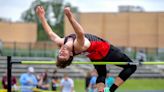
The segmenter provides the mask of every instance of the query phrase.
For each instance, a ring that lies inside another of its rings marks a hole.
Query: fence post
[[[16,42],[14,42],[14,51],[13,55],[16,56]]]
[[[46,57],[46,50],[47,44],[48,43],[44,42],[44,57]]]
[[[31,56],[31,46],[32,48],[31,44],[32,45],[30,41],[29,46],[29,56]]]
[[[11,56],[7,56],[7,81],[8,83],[7,88],[7,92],[12,92],[11,88],[12,90],[12,83],[11,85],[12,80],[11,82],[12,76],[12,72],[11,74],[12,69]]]

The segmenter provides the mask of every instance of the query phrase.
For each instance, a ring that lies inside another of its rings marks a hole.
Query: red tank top
[[[81,52],[82,53],[87,53],[87,55],[86,56],[90,58],[92,60],[100,60],[104,58],[108,53],[110,48],[110,43],[101,38],[91,34],[85,34],[85,37],[89,40],[91,44],[89,48],[85,51]],[[75,41],[76,35],[74,34],[70,34],[72,35],[67,36],[64,42],[65,44],[67,40],[69,37],[70,37],[74,39]],[[73,51],[74,55],[81,54],[79,53],[75,53],[74,48]]]

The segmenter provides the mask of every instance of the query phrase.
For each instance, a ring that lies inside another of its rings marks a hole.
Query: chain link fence
[[[57,45],[51,42],[44,42],[28,43],[24,43],[8,42],[2,42],[0,48],[1,46],[0,51],[0,55],[3,56],[10,56],[8,55],[12,56],[33,57],[55,57],[56,55],[56,53],[58,49]],[[145,54],[146,58],[146,61],[164,61],[164,48],[140,48],[132,47],[134,48],[119,47],[122,51],[126,53],[131,59],[136,60],[137,55],[139,51],[141,51]]]

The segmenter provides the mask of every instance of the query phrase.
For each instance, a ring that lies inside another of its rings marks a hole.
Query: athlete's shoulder
[[[85,36],[87,38],[90,40],[99,41],[108,42],[106,40],[99,36],[92,34],[86,33]]]

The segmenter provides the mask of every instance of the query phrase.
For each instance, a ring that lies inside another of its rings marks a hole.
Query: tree
[[[55,33],[56,33],[60,36],[63,37],[64,35],[64,15],[63,10],[65,6],[70,6],[71,8],[72,9],[77,12],[77,8],[73,7],[71,7],[71,4],[67,3],[69,4],[64,4],[64,1],[62,0],[53,0],[47,1],[35,0],[31,5],[29,9],[24,12],[21,16],[22,20],[26,22],[35,22],[37,23],[38,31],[38,40],[41,41],[48,40],[48,38],[43,29],[42,26],[35,13],[35,8],[37,5],[41,5],[45,8],[46,14],[46,18],[51,27]]]

